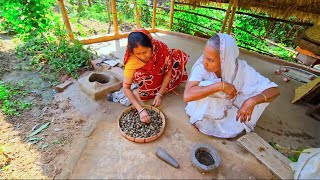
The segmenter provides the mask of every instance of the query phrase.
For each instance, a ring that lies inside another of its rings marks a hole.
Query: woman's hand
[[[250,98],[245,101],[244,102],[241,107],[238,111],[237,113],[236,120],[237,122],[240,118],[240,122],[250,121],[251,120],[251,116],[253,111],[256,104],[256,101],[252,98]]]
[[[234,85],[230,84],[226,82],[221,82],[222,91],[226,94],[229,99],[232,99],[237,95],[237,91]]]
[[[157,94],[156,97],[155,97],[152,105],[156,107],[160,106],[162,101],[162,96]]]
[[[140,113],[140,121],[146,123],[150,123],[151,122],[150,117],[148,114],[147,110],[145,109],[143,109]]]

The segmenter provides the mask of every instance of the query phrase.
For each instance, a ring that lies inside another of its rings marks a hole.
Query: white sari
[[[234,85],[238,92],[237,96],[233,99],[229,100],[224,92],[217,92],[205,98],[195,101],[189,102],[185,109],[187,114],[190,116],[190,123],[196,126],[202,133],[213,136],[223,138],[231,138],[236,136],[244,130],[247,132],[253,131],[254,128],[259,118],[269,103],[264,103],[256,105],[253,111],[250,122],[241,123],[240,121],[236,121],[237,112],[245,100],[258,94],[271,87],[277,87],[277,85],[261,75],[257,72],[244,61],[242,60],[238,60],[239,50],[233,37],[229,35],[219,33],[220,43],[220,55],[222,80],[226,82]],[[208,74],[213,73],[209,76],[203,76],[200,81],[200,86],[205,86],[222,81],[213,72],[205,72]],[[198,73],[199,71],[194,72],[195,69],[201,69],[203,58],[203,54],[193,66],[189,81],[193,81],[192,77],[196,75],[201,77],[201,74],[192,74],[194,73]]]

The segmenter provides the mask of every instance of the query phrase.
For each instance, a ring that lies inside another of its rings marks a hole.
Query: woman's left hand
[[[238,111],[237,113],[236,120],[237,122],[240,118],[240,122],[250,121],[251,120],[251,116],[253,111],[256,104],[256,101],[254,99],[250,98],[245,101],[244,102],[241,107]]]
[[[160,106],[162,101],[162,97],[160,95],[156,95],[156,97],[155,97],[152,105],[156,107]]]

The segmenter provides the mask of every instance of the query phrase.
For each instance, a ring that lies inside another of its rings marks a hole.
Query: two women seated
[[[208,40],[204,50],[203,54],[192,67],[191,74],[185,88],[184,95],[184,101],[188,102],[186,109],[186,113],[190,116],[190,123],[194,125],[203,133],[213,136],[223,138],[231,138],[236,136],[241,133],[244,129],[248,132],[252,131],[256,123],[264,110],[272,100],[280,94],[276,84],[270,81],[258,73],[243,60],[238,60],[239,50],[233,37],[229,35],[219,33]],[[139,101],[130,89],[132,82],[136,82],[139,87],[137,96],[142,101],[153,99],[153,106],[160,106],[164,95],[173,90],[182,83],[186,82],[188,78],[185,67],[189,57],[187,54],[180,50],[174,49],[169,49],[165,44],[160,41],[153,39],[148,31],[141,29],[129,34],[128,39],[128,45],[125,56],[124,62],[125,66],[123,88],[126,95],[139,112],[141,121],[146,123],[150,122],[150,118],[147,112],[142,106]]]

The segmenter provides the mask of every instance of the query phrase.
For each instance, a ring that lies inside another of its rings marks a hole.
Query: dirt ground
[[[28,62],[21,62],[18,58],[15,49],[19,40],[14,40],[12,36],[0,34],[0,80],[6,82],[23,82],[30,92],[25,100],[32,103],[32,107],[24,112],[18,117],[7,117],[0,111],[0,145],[4,150],[5,154],[9,156],[10,162],[7,169],[3,171],[0,170],[0,178],[9,179],[24,179],[39,178],[52,179],[62,172],[63,167],[67,166],[71,162],[66,162],[66,159],[70,159],[70,154],[78,149],[70,148],[77,145],[77,140],[81,141],[90,131],[91,127],[95,124],[94,120],[90,121],[88,116],[75,109],[68,98],[54,98],[56,93],[49,84],[41,79],[40,74],[34,71],[28,64]],[[97,22],[93,20],[89,21],[79,21],[85,27],[83,32],[89,36],[113,33],[113,27],[106,23]],[[49,127],[34,137],[43,139],[34,144],[28,141],[27,135],[31,134],[32,130],[36,129],[50,121]],[[121,24],[118,29],[122,32],[129,32],[133,28],[128,24]],[[71,24],[74,31],[75,35],[80,36],[79,30],[76,25]],[[0,156],[0,166],[6,160]],[[95,30],[93,33],[90,28]],[[85,132],[84,129],[90,129]]]
[[[19,82],[23,81],[30,92],[25,100],[32,103],[32,107],[24,112],[18,117],[11,117],[5,116],[0,110],[0,147],[4,148],[4,153],[11,159],[8,168],[4,171],[0,171],[0,177],[6,179],[29,179],[38,178],[51,179],[61,172],[67,158],[71,152],[73,143],[83,136],[83,129],[90,123],[85,120],[88,119],[78,111],[76,111],[68,99],[58,100],[54,99],[55,91],[44,82],[38,74],[30,69],[25,61],[20,63],[15,53],[15,44],[11,36],[0,35],[0,77],[3,82]],[[28,142],[27,135],[31,134],[32,129],[36,129],[50,121],[49,127],[35,136],[43,139],[34,144]]]

